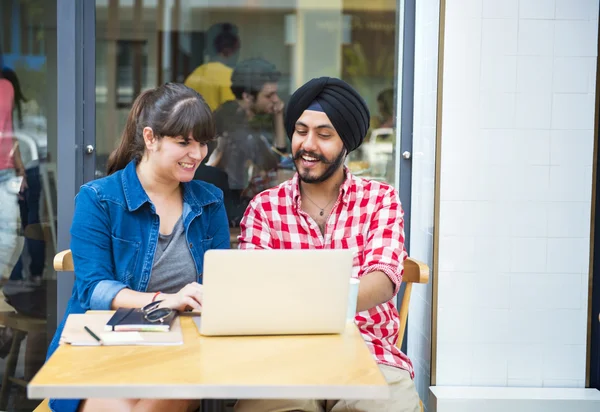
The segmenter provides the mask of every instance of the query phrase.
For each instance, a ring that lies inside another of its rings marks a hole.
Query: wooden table
[[[386,383],[355,325],[350,323],[344,334],[338,335],[238,337],[200,337],[191,318],[181,317],[185,343],[181,346],[159,347],[124,346],[116,347],[74,347],[67,345],[60,346],[27,387],[29,398],[144,398],[221,399],[304,398],[325,399],[384,399],[389,397],[389,391]]]

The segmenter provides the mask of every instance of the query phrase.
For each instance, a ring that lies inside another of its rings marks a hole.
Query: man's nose
[[[309,131],[306,136],[305,140],[302,144],[302,149],[306,151],[307,152],[316,152],[317,146],[317,142],[316,133],[313,131]]]

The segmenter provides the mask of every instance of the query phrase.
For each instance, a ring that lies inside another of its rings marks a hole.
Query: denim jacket
[[[71,248],[75,270],[75,282],[65,315],[49,347],[48,357],[56,350],[67,316],[71,313],[83,313],[89,310],[110,310],[112,301],[119,291],[125,288],[142,292],[146,291],[150,277],[159,235],[159,219],[154,206],[142,186],[136,174],[136,164],[133,160],[123,169],[107,177],[89,182],[82,186],[75,200],[75,209],[71,230]],[[202,283],[203,257],[207,249],[228,249],[230,245],[228,222],[223,202],[223,192],[211,184],[195,180],[183,185],[183,223],[188,246],[195,263],[198,283]],[[80,400],[50,400],[50,406],[53,411],[76,411]]]

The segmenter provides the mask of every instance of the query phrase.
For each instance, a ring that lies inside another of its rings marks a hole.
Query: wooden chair
[[[429,267],[424,263],[408,257],[404,263],[404,271],[402,280],[406,285],[399,311],[400,325],[399,335],[396,345],[400,349],[402,346],[407,324],[408,314],[412,288],[413,284],[427,284],[429,281]]]
[[[404,271],[402,280],[406,284],[403,297],[399,309],[399,317],[400,321],[399,336],[396,345],[400,349],[402,346],[407,324],[408,314],[413,283],[426,284],[429,282],[429,267],[424,263],[408,257],[404,263]],[[424,412],[424,405],[420,399],[420,406],[421,412]]]
[[[70,249],[59,252],[55,256],[53,262],[54,269],[58,272],[65,271],[74,271],[74,267],[73,262],[71,251]],[[50,412],[49,403],[49,399],[44,399],[36,408],[33,412]]]
[[[49,405],[49,401],[48,399],[44,399],[36,408],[33,412],[51,412]]]
[[[74,271],[73,259],[72,258],[71,250],[67,249],[56,254],[53,261],[54,270],[58,272],[65,271]]]

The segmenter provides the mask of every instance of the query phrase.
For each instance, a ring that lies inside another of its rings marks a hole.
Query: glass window
[[[51,337],[46,335],[46,321],[48,314],[56,312],[56,299],[47,300],[48,290],[55,279],[52,263],[56,245],[56,49],[56,1],[38,0],[9,0],[0,2],[0,147],[0,359],[0,373],[24,380],[30,380],[45,360],[47,343]],[[0,396],[0,410],[33,410],[39,402],[27,400],[24,388],[14,383],[7,383]],[[18,358],[15,370],[4,368],[12,354]]]
[[[97,37],[96,78],[97,102],[97,176],[104,173],[108,156],[115,147],[125,123],[131,102],[140,91],[167,82],[183,82],[200,93],[214,112],[218,135],[196,176],[222,188],[230,200],[228,210],[231,226],[237,225],[251,197],[259,191],[291,177],[295,169],[289,154],[289,141],[283,130],[276,127],[276,119],[295,89],[314,77],[325,76],[339,77],[353,85],[368,103],[371,113],[371,127],[362,147],[348,156],[346,163],[352,172],[363,177],[395,183],[395,163],[396,17],[397,0],[360,1],[356,0],[257,0],[250,2],[235,0],[119,0],[96,0]]]

